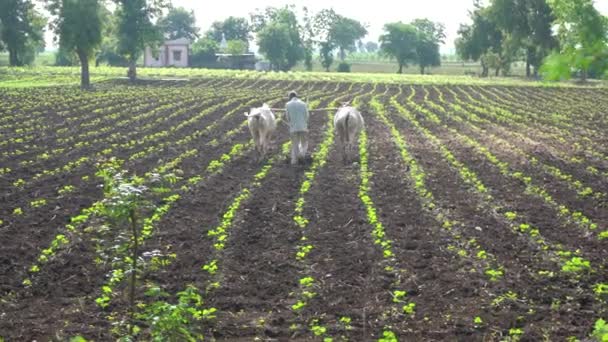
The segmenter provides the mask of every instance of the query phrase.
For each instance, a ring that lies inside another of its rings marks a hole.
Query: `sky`
[[[262,9],[269,6],[279,7],[292,3],[296,4],[298,8],[305,6],[314,13],[325,8],[332,8],[339,14],[358,20],[367,25],[369,33],[365,40],[377,41],[382,32],[385,23],[396,21],[409,22],[417,18],[427,18],[433,21],[443,23],[446,28],[446,40],[442,49],[442,53],[449,53],[453,48],[460,23],[469,23],[468,11],[473,8],[473,0],[375,0],[371,1],[353,0],[253,0],[246,1],[224,0],[210,2],[201,0],[171,0],[174,6],[180,6],[194,11],[201,32],[205,32],[214,21],[219,21],[231,16],[239,16],[249,18],[249,14],[257,8]],[[595,0],[596,8],[605,15],[608,15],[608,0]],[[48,33],[47,38],[48,46],[52,46],[52,37]]]

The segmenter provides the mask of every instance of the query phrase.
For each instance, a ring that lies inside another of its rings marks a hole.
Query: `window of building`
[[[181,61],[182,53],[182,51],[173,51],[173,60],[176,61]]]

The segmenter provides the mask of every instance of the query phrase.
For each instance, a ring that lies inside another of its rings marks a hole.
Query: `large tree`
[[[554,19],[553,12],[545,0],[493,0],[489,9],[489,15],[491,20],[495,22],[498,27],[505,35],[505,42],[503,46],[510,54],[517,54],[519,50],[523,50],[526,64],[526,71],[528,78],[532,74],[531,69],[533,66],[535,75],[542,61],[557,45],[556,39],[552,36],[552,23]]]
[[[287,70],[289,63],[287,59],[288,51],[291,41],[288,25],[280,22],[273,22],[264,26],[257,34],[258,43],[260,52],[268,59],[271,65],[271,69],[278,70]]]
[[[445,29],[443,24],[433,22],[427,19],[417,19],[412,22],[412,26],[416,28],[418,36],[416,45],[417,63],[420,69],[421,74],[425,74],[425,68],[431,66],[439,66],[441,63],[440,44],[444,43],[445,35]]]
[[[180,38],[186,38],[194,42],[199,36],[199,30],[196,26],[196,20],[193,10],[189,11],[180,6],[176,8],[171,8],[167,14],[158,21],[158,25],[163,32],[166,39],[174,40]]]
[[[333,62],[334,60],[333,50],[335,49],[331,42],[324,42],[320,43],[320,54],[321,64],[325,69],[328,73]]]
[[[396,59],[398,66],[398,73],[402,73],[403,67],[408,65],[409,62],[415,62],[417,58],[416,48],[417,38],[417,31],[414,26],[400,22],[393,23],[389,23],[384,26],[384,34],[380,36],[380,48],[383,53],[388,56]]]
[[[251,37],[251,27],[246,18],[230,16],[223,21],[216,21],[211,25],[211,29],[207,32],[207,36],[220,43],[224,37],[227,41],[234,40],[238,40],[246,42],[248,44]]]
[[[365,43],[365,50],[369,53],[374,53],[378,51],[379,47],[377,43],[372,41],[369,41]]]
[[[67,51],[75,52],[79,59],[81,67],[81,87],[85,89],[90,87],[89,68],[89,58],[93,56],[95,50],[102,40],[102,24],[100,16],[100,10],[101,6],[99,0],[50,0],[48,6],[49,11],[57,17],[51,24],[59,39],[59,45]]]
[[[481,61],[483,71],[481,76],[487,76],[491,64],[496,70],[496,75],[498,75],[501,66],[509,63],[508,56],[503,52],[504,33],[500,29],[490,14],[490,10],[481,6],[480,3],[476,2],[475,10],[469,13],[473,21],[471,25],[461,25],[458,31],[459,36],[456,41],[456,49],[459,56],[465,60]],[[489,60],[496,61],[496,63],[488,63]]]
[[[329,41],[339,48],[340,59],[344,62],[346,51],[352,51],[355,47],[355,43],[366,35],[367,35],[367,30],[361,23],[356,20],[339,15],[338,15],[329,28]]]
[[[119,6],[118,10],[119,24],[118,32],[119,34],[119,53],[128,59],[129,65],[128,76],[131,81],[135,81],[137,77],[136,66],[136,62],[142,54],[146,46],[156,47],[162,41],[163,37],[160,28],[153,23],[153,19],[161,17],[163,9],[168,5],[164,0],[114,0]]]
[[[570,74],[569,69],[574,69],[579,72],[582,80],[586,80],[590,73],[599,76],[608,70],[608,39],[607,35],[608,27],[608,20],[597,11],[592,0],[548,0],[549,4],[553,10],[556,18],[555,22],[558,26],[558,36],[560,44],[560,52],[551,56],[544,67],[545,76],[552,79],[569,78]]]
[[[102,41],[99,48],[97,50],[95,56],[95,63],[98,67],[102,62],[112,66],[128,66],[128,62],[126,58],[119,53],[119,36],[118,32],[119,24],[119,18],[116,12],[112,12],[102,4],[100,11],[100,14],[103,25],[102,32]]]
[[[305,57],[305,51],[300,32],[300,26],[297,20],[293,5],[280,8],[269,7],[262,12],[251,13],[251,18],[253,28],[258,35],[258,43],[262,52],[270,60],[269,56],[273,56],[275,68],[282,70],[289,70]],[[268,42],[269,36],[273,36],[280,40],[280,44],[277,42]],[[285,33],[289,39],[285,39]],[[271,28],[266,30],[267,26]],[[276,58],[280,56],[280,60]]]
[[[204,37],[196,41],[192,46],[192,55],[190,61],[191,66],[201,67],[208,66],[213,63],[216,59],[216,54],[219,50],[219,44],[214,40],[208,37]]]
[[[9,53],[9,62],[11,66],[19,66],[33,62],[36,53],[42,45],[44,48],[43,32],[46,25],[46,19],[35,10],[33,3],[29,0],[0,0],[0,7],[0,38]]]

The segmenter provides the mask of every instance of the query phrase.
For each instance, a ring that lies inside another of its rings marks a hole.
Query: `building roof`
[[[164,42],[164,45],[190,45],[191,43],[189,39],[185,38],[177,38],[179,39],[172,40],[168,40]]]

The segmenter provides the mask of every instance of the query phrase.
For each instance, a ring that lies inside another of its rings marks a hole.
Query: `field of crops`
[[[373,340],[560,341],[600,336],[602,319],[608,319],[608,90],[604,88],[558,88],[473,85],[424,85],[231,78],[202,78],[188,81],[149,81],[133,86],[117,81],[101,81],[93,92],[82,92],[72,87],[0,88],[0,341],[65,340],[80,335],[88,340],[109,341],[131,332],[143,340],[224,340],[228,341],[279,340],[369,341]],[[349,99],[362,111],[367,125],[355,150],[356,162],[343,164],[333,131],[332,112],[318,110],[310,118],[310,162],[292,168],[288,163],[288,128],[280,122],[270,156],[256,163],[243,112],[264,102],[282,108],[288,90],[299,90],[313,108],[329,108]],[[129,226],[108,218],[106,187],[117,170],[126,170],[122,182],[135,175],[146,203],[135,210],[136,239],[131,238]],[[136,274],[135,315],[131,317],[130,278]],[[134,273],[131,253],[135,243],[139,260]]]

